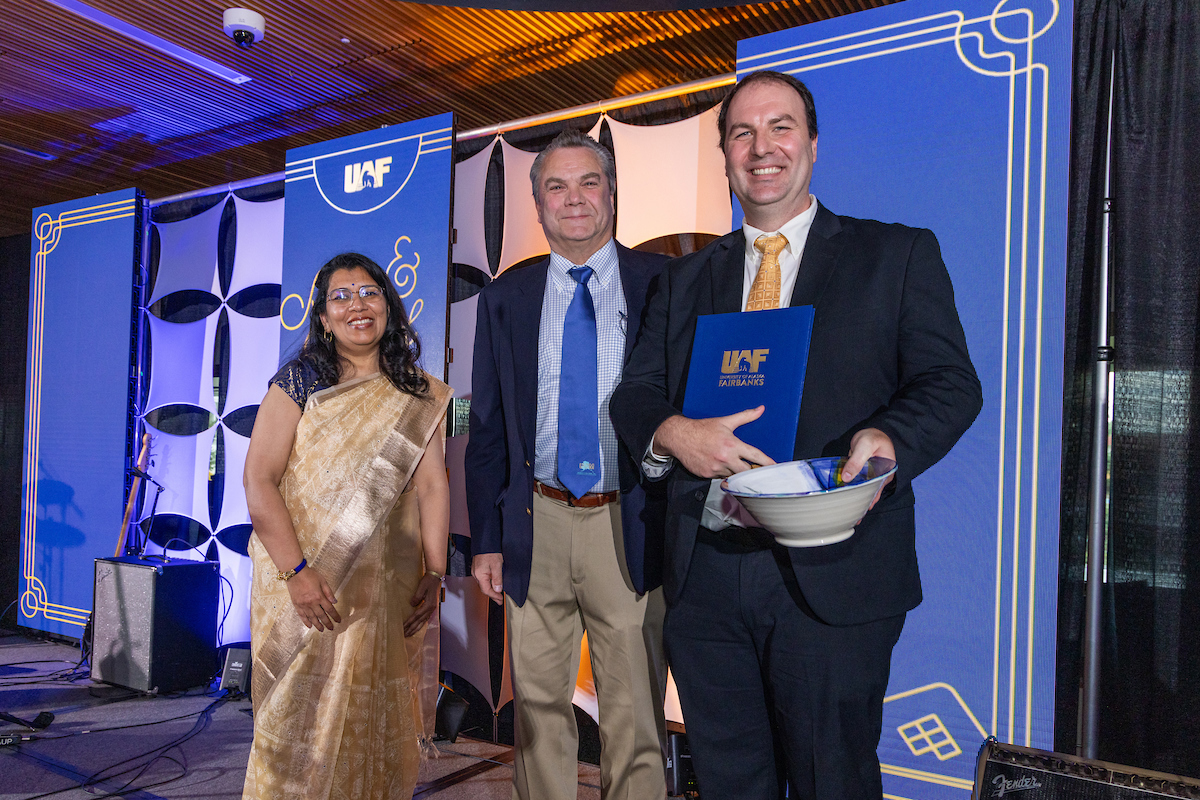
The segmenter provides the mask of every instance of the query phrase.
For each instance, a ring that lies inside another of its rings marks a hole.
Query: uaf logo
[[[384,184],[384,175],[390,171],[391,155],[359,163],[347,164],[344,168],[344,191],[348,194],[356,193],[367,188],[382,188]]]
[[[756,350],[734,350],[724,351],[722,367],[722,374],[732,374],[744,372],[759,373],[761,363],[767,359],[769,349],[758,349]]]
[[[764,386],[764,377],[761,373],[761,365],[768,358],[769,349],[756,349],[754,350],[724,350],[721,371],[722,375],[718,383],[718,387],[749,386]]]

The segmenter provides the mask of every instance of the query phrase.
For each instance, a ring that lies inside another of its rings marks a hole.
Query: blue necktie
[[[576,497],[583,497],[601,478],[598,414],[597,335],[594,305],[587,283],[594,273],[589,266],[570,268],[569,274],[578,283],[565,317],[562,343],[558,411],[558,425],[557,472],[559,481]]]

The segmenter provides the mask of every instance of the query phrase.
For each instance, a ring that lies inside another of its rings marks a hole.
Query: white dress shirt
[[[588,284],[592,296],[597,322],[597,381],[601,477],[591,490],[595,492],[608,492],[619,489],[618,448],[608,409],[612,392],[620,381],[624,362],[627,328],[627,307],[620,276],[618,252],[614,240],[610,240],[586,261],[594,273]],[[564,488],[557,475],[558,411],[559,380],[562,358],[571,356],[561,352],[566,312],[579,284],[568,273],[575,265],[557,253],[551,252],[543,300],[539,331],[538,382],[534,474],[535,479],[557,488]]]

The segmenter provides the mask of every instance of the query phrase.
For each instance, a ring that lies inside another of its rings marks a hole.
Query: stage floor
[[[0,629],[0,711],[30,722],[47,710],[55,715],[49,727],[34,731],[0,720],[0,734],[20,734],[33,740],[0,749],[0,800],[29,800],[44,797],[78,800],[115,796],[136,800],[163,798],[239,798],[253,730],[248,699],[224,700],[219,692],[206,694],[198,689],[172,696],[146,697],[128,690],[91,682],[78,649],[62,644],[36,641]],[[438,757],[425,760],[414,797],[441,800],[509,800],[512,752],[510,747],[460,737],[457,743],[437,742]],[[599,768],[582,762],[579,766],[579,800],[599,798]]]

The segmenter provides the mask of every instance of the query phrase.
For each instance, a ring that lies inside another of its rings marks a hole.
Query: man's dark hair
[[[771,81],[789,86],[797,92],[804,104],[806,111],[806,120],[810,139],[816,138],[818,133],[816,112],[812,93],[804,83],[791,75],[771,70],[762,70],[749,73],[737,83],[723,101],[718,115],[719,139],[719,146],[723,151],[726,140],[726,128],[728,111],[734,97],[747,86],[767,81]]]
[[[540,179],[545,158],[551,153],[559,149],[573,147],[591,150],[596,156],[608,181],[610,193],[616,194],[616,168],[613,154],[605,147],[585,133],[574,129],[565,129],[542,151],[535,158],[530,171],[530,177],[535,201],[540,201]]]

